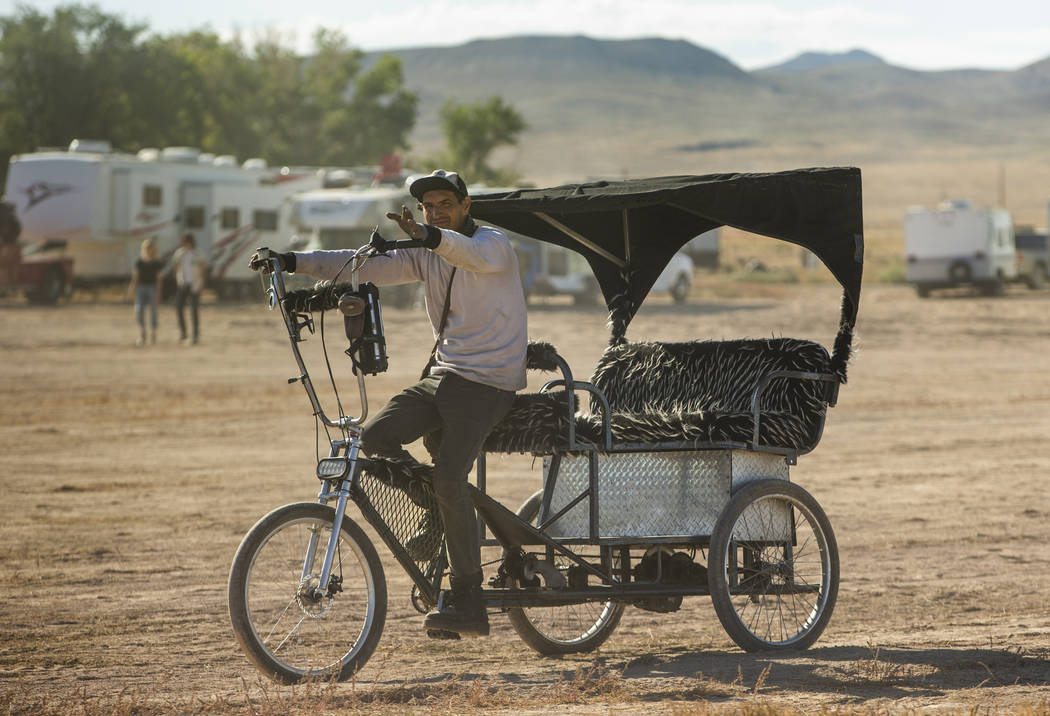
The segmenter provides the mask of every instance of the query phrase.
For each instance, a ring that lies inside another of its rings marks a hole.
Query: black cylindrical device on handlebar
[[[378,288],[370,283],[364,283],[355,291],[344,292],[337,303],[344,316],[344,326],[350,345],[346,352],[351,359],[355,372],[360,371],[368,376],[387,371],[388,364]]]
[[[384,254],[388,251],[392,250],[412,248],[424,248],[423,240],[406,240],[394,241],[388,240],[380,235],[378,224],[373,231],[368,245],[378,253]]]

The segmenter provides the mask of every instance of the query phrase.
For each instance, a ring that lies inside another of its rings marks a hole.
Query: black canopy
[[[863,261],[863,237],[860,169],[854,168],[813,168],[771,173],[676,176],[610,182],[606,181],[541,189],[525,189],[473,197],[470,213],[480,220],[579,252],[588,260],[611,312],[614,342],[622,341],[627,326],[669,260],[688,240],[709,229],[727,226],[788,241],[809,249],[826,265],[843,287],[842,329],[835,345],[836,362],[844,369],[859,302]]]

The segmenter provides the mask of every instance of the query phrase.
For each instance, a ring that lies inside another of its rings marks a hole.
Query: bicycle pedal
[[[432,639],[449,640],[460,640],[461,636],[455,632],[439,629],[427,629],[427,636]]]

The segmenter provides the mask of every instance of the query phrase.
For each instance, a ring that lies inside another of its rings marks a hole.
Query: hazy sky
[[[342,29],[354,45],[368,50],[458,44],[474,39],[527,34],[583,34],[598,38],[663,37],[686,40],[719,53],[747,70],[786,60],[803,51],[838,52],[860,47],[898,65],[925,70],[960,68],[1013,69],[1050,56],[1050,2],[1043,0],[954,1],[924,0],[580,0],[315,0],[303,3],[267,0],[171,0],[147,8],[140,0],[96,0],[104,11],[147,24],[153,32],[168,33],[207,27],[225,36],[239,30],[247,40],[267,29],[277,30],[287,43],[308,50],[313,31],[320,26]],[[38,0],[22,3],[48,13],[61,2]],[[17,2],[0,0],[0,16],[13,14]]]

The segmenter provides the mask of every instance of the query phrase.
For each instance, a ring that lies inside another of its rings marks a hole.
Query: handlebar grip
[[[340,300],[344,295],[355,293],[350,283],[333,284],[320,284],[314,287],[288,291],[284,299],[285,308],[290,312],[296,313],[322,311],[331,309],[340,308]]]
[[[268,262],[272,259],[273,253],[268,247],[259,247],[255,250],[255,254],[259,257],[257,259],[250,261],[250,268],[253,270],[258,270],[263,267],[267,266]]]

